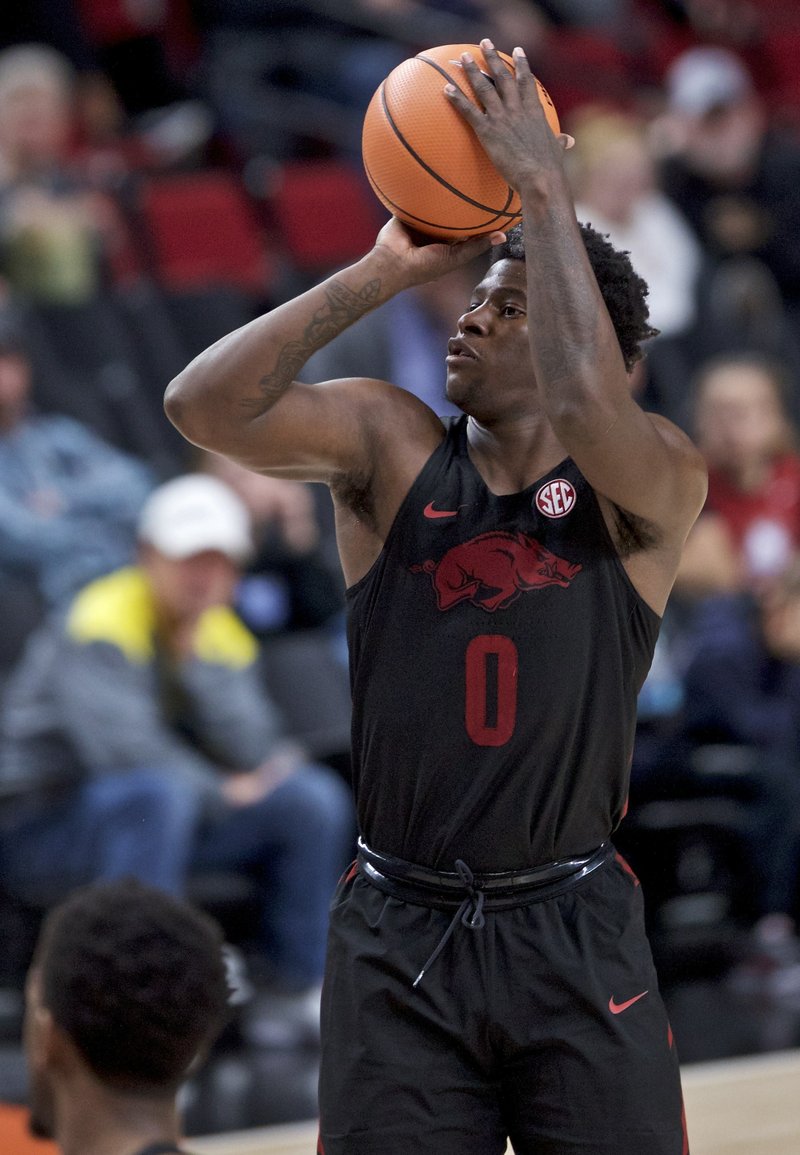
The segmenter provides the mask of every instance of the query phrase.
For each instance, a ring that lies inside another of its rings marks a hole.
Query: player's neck
[[[180,1129],[178,1114],[173,1099],[152,1101],[143,1097],[99,1094],[92,1096],[91,1105],[84,1100],[74,1100],[60,1112],[56,1139],[64,1155],[132,1155],[155,1143],[179,1145]]]
[[[548,472],[567,455],[545,417],[539,415],[522,420],[517,419],[482,425],[471,417],[468,424],[468,440],[470,459],[490,490],[496,494],[520,492]]]

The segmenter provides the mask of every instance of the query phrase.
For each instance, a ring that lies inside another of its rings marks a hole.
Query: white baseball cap
[[[666,80],[669,105],[672,111],[699,116],[704,116],[714,109],[737,103],[753,90],[753,82],[747,69],[739,57],[727,49],[711,46],[701,46],[687,50],[677,57],[668,70]]]
[[[210,475],[196,473],[181,476],[160,486],[150,495],[141,512],[138,530],[139,540],[150,545],[170,559],[183,559],[208,550],[220,551],[237,563],[245,561],[252,552],[251,522],[248,510],[236,493],[226,484]]]

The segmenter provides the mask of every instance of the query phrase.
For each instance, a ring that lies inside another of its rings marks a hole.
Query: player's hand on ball
[[[396,259],[398,268],[409,285],[423,283],[440,277],[487,251],[492,244],[502,243],[505,239],[505,233],[501,231],[475,236],[462,241],[446,242],[436,241],[414,232],[393,216],[381,229],[376,240],[375,248]]]
[[[562,132],[555,136],[548,124],[540,98],[538,82],[531,72],[525,53],[521,48],[515,48],[513,54],[515,73],[509,72],[489,39],[480,44],[490,75],[483,73],[469,52],[462,55],[461,62],[480,107],[470,102],[455,85],[447,84],[444,90],[449,100],[473,128],[494,165],[513,188],[518,190],[531,178],[560,168],[563,150],[571,146],[572,138]]]

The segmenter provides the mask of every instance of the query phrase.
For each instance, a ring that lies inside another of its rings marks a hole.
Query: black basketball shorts
[[[641,890],[627,864],[618,856],[560,893],[508,909],[486,911],[480,928],[459,924],[417,986],[412,985],[449,926],[453,913],[385,894],[353,867],[340,882],[332,902],[327,965],[322,1004],[323,1045],[320,1078],[320,1155],[503,1155],[509,1139],[516,1155],[688,1155],[677,1055],[644,930]]]

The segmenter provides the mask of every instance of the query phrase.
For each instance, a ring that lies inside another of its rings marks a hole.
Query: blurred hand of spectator
[[[715,593],[732,593],[742,589],[744,582],[741,564],[729,529],[722,517],[714,513],[704,512],[694,525],[684,546],[681,562],[675,585],[675,592],[690,597],[698,597]]]
[[[289,743],[284,743],[256,768],[226,775],[221,784],[222,794],[227,803],[235,807],[251,805],[263,800],[302,765],[307,758],[299,747]]]
[[[319,543],[320,534],[311,490],[307,484],[286,479],[265,476],[239,466],[229,459],[220,457],[209,463],[212,472],[235,490],[250,511],[256,535],[269,526],[277,532],[285,544],[292,552],[303,554],[311,552]]]
[[[793,571],[766,590],[761,599],[761,624],[766,648],[771,655],[782,662],[800,665],[800,588],[798,588],[798,571],[796,563]]]

